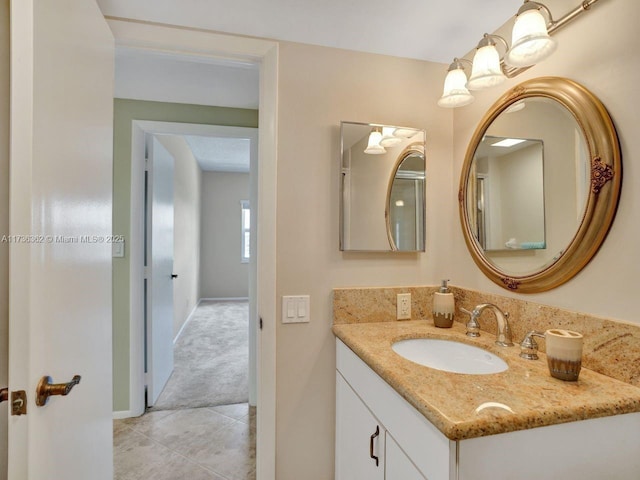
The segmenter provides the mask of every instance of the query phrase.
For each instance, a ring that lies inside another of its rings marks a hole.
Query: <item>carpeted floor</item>
[[[202,301],[191,319],[183,330],[174,347],[174,371],[152,410],[166,410],[246,403],[248,399],[248,301]]]

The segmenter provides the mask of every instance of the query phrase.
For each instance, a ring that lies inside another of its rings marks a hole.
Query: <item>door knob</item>
[[[5,387],[0,389],[0,403],[5,402],[3,401],[8,401],[9,397],[9,389]]]
[[[81,379],[81,375],[75,375],[70,382],[57,384],[52,384],[52,378],[48,376],[43,376],[38,384],[36,391],[36,406],[44,406],[47,402],[49,396],[58,395],[67,396],[72,388],[79,383]]]

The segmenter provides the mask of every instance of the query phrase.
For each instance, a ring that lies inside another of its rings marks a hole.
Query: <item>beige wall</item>
[[[249,200],[249,173],[236,173],[203,171],[202,209],[201,270],[201,298],[223,298],[248,297],[249,263],[241,263],[241,200]]]
[[[8,233],[9,219],[9,100],[9,0],[2,0],[0,4],[0,237]],[[8,387],[8,250],[9,244],[0,241],[0,387]],[[0,479],[6,474],[7,464],[7,401],[0,405]]]
[[[640,122],[640,111],[634,106],[640,103],[638,80],[640,73],[640,52],[637,48],[638,38],[636,20],[640,15],[640,2],[598,2],[591,10],[554,35],[560,44],[553,56],[502,86],[477,94],[474,104],[454,111],[453,167],[451,182],[453,189],[457,188],[459,175],[467,145],[483,114],[504,91],[527,79],[547,75],[567,77],[582,84],[598,96],[608,110],[617,128],[622,151],[624,174],[621,196],[616,218],[603,246],[592,261],[571,281],[549,292],[530,295],[518,295],[502,289],[488,280],[476,267],[467,251],[457,219],[457,206],[455,201],[449,202],[448,212],[453,228],[449,253],[450,275],[455,285],[522,298],[532,301],[616,319],[640,323],[634,299],[637,295],[640,272],[640,258],[638,252],[638,239],[640,235],[637,208],[640,203],[640,167],[635,158],[640,150],[640,137],[636,131]],[[556,17],[575,7],[575,0],[557,0],[548,4]]]
[[[640,67],[635,20],[640,14],[639,2],[600,2],[592,10],[555,35],[560,44],[554,56],[500,87],[476,94],[476,103],[452,113],[435,107],[444,78],[445,66],[292,44],[282,44],[280,52],[279,118],[277,295],[311,294],[311,323],[307,325],[278,325],[277,384],[277,479],[332,479],[334,402],[334,340],[331,331],[330,289],[337,286],[435,284],[439,277],[451,278],[453,284],[617,319],[640,323],[633,301],[636,297],[640,265],[637,250],[640,225],[633,207],[640,204],[640,174],[634,153],[640,150],[640,138],[635,131],[640,123],[638,79]],[[466,248],[459,223],[456,194],[467,144],[485,111],[505,90],[527,79],[545,75],[565,76],[583,84],[602,100],[617,126],[623,156],[624,182],[617,217],[601,250],[576,278],[552,291],[533,295],[517,295],[494,285],[477,269]],[[427,251],[425,255],[352,254],[337,251],[338,206],[339,120],[400,124],[427,129]],[[549,5],[558,17],[575,6],[575,1],[556,0]]]
[[[452,113],[436,106],[446,68],[438,64],[283,42],[279,54],[279,89],[277,229],[277,296],[311,294],[310,324],[277,325],[277,480],[324,480],[333,478],[334,460],[335,382],[335,340],[331,332],[332,318],[331,289],[339,286],[433,284],[441,277],[456,279],[441,258],[447,251],[453,222],[448,209],[438,209],[442,201],[454,196],[450,182],[451,172]],[[408,126],[426,130],[427,206],[427,253],[373,253],[339,252],[339,242],[340,120]]]
[[[179,276],[173,280],[174,330],[174,337],[176,336],[199,301],[200,293],[200,208],[202,177],[202,172],[188,145],[182,136],[172,135],[157,135],[158,139],[174,158],[174,247],[173,272]]]

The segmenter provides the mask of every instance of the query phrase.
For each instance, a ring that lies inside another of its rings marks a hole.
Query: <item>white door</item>
[[[146,318],[147,406],[154,405],[172,373],[174,365],[173,346],[173,298],[174,210],[173,206],[174,198],[173,180],[174,174],[174,160],[171,155],[154,136],[150,136],[150,140],[147,144],[148,151],[147,172],[147,222],[146,227],[147,237],[146,264],[147,268],[146,289]]]
[[[27,395],[27,415],[9,416],[9,479],[112,480],[112,404],[111,289],[112,191],[113,37],[94,0],[11,0],[11,10],[10,264],[9,385],[10,391],[25,390]],[[67,396],[52,396],[45,406],[35,406],[36,384],[47,374],[57,383],[69,382],[75,374],[82,379]]]

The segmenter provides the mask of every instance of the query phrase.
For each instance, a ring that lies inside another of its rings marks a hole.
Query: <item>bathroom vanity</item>
[[[519,347],[497,347],[490,333],[476,339],[466,338],[462,325],[456,323],[452,329],[437,329],[429,319],[405,322],[382,322],[335,325],[337,357],[336,390],[336,479],[438,480],[555,479],[637,479],[640,473],[640,389],[584,368],[577,382],[563,382],[549,376],[544,355],[534,362],[519,357]],[[405,359],[392,350],[393,343],[408,338],[438,338],[473,344],[501,357],[510,367],[504,372],[486,375],[456,374],[425,367]]]

